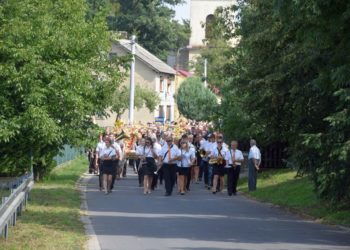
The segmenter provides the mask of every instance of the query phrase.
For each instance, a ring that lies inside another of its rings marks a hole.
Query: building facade
[[[151,112],[145,107],[138,110],[134,109],[134,123],[141,123],[145,124],[149,122],[153,122],[162,118],[165,120],[172,121],[174,120],[175,105],[174,95],[175,91],[175,79],[176,71],[151,53],[138,44],[136,44],[135,65],[135,85],[155,91],[160,96],[160,101],[154,112]],[[122,39],[114,43],[113,42],[111,54],[118,56],[124,56],[131,53],[131,44],[129,40]],[[107,118],[95,117],[95,120],[98,125],[102,127],[113,127],[116,119],[116,114],[109,112],[109,117]],[[121,117],[124,123],[128,123],[128,117],[129,109]],[[130,79],[128,76],[123,83],[128,86],[130,83]]]
[[[200,50],[205,46],[206,39],[208,34],[206,34],[206,24],[212,21],[214,17],[215,10],[219,7],[227,7],[233,5],[237,0],[191,0],[190,21],[191,31],[190,44],[190,48],[188,52],[189,61],[195,61],[200,54]]]

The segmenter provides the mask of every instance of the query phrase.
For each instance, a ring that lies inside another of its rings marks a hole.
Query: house
[[[175,89],[175,79],[176,71],[154,55],[138,44],[136,44],[135,65],[135,84],[153,90],[159,94],[160,102],[158,106],[154,112],[151,112],[145,107],[138,110],[135,107],[134,114],[134,123],[141,123],[145,124],[149,122],[153,122],[159,118],[169,121],[174,121],[175,103],[174,97]],[[112,49],[111,54],[118,56],[124,56],[131,53],[131,41],[123,39],[112,44]],[[100,118],[95,117],[95,120],[98,125],[102,127],[113,127],[116,118],[116,114],[110,113],[110,117],[106,119],[100,117]],[[121,117],[124,123],[128,123],[128,109]],[[128,76],[124,83],[126,85],[130,85],[130,79]]]

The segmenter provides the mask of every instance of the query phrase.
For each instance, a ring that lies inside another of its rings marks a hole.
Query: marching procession
[[[209,124],[202,122],[183,122],[166,125],[156,124],[151,124],[129,127],[116,122],[115,128],[100,135],[98,143],[94,150],[89,151],[89,172],[99,176],[99,187],[106,195],[112,192],[116,179],[126,178],[127,168],[131,167],[138,176],[138,183],[145,195],[149,195],[156,188],[164,183],[165,189],[165,196],[171,196],[177,187],[176,194],[184,195],[190,191],[192,184],[198,184],[204,181],[204,186],[214,194],[227,191],[228,196],[236,195],[238,182],[243,162],[247,162],[248,174],[248,187],[250,192],[256,190],[257,180],[257,173],[260,168],[261,160],[261,154],[254,139],[250,139],[250,149],[246,161],[236,139],[226,145],[223,134],[212,131]]]

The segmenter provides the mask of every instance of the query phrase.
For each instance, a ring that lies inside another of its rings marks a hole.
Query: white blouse
[[[179,167],[188,168],[191,166],[191,162],[194,158],[195,160],[195,151],[191,150],[181,150],[182,161],[181,159],[179,166]]]

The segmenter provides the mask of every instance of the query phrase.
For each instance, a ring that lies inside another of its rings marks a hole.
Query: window
[[[171,119],[171,106],[169,105],[167,105],[166,112],[166,118],[169,122]]]
[[[167,81],[167,93],[170,93],[171,91],[171,83],[170,79],[167,79],[166,83]]]
[[[213,36],[212,26],[215,18],[214,15],[211,14],[206,17],[205,30],[205,38],[208,39],[212,38]]]
[[[163,105],[159,105],[159,117],[164,117],[164,106]]]
[[[162,77],[160,77],[159,86],[159,91],[162,92],[164,91],[164,86],[163,88],[164,82],[164,78]]]

